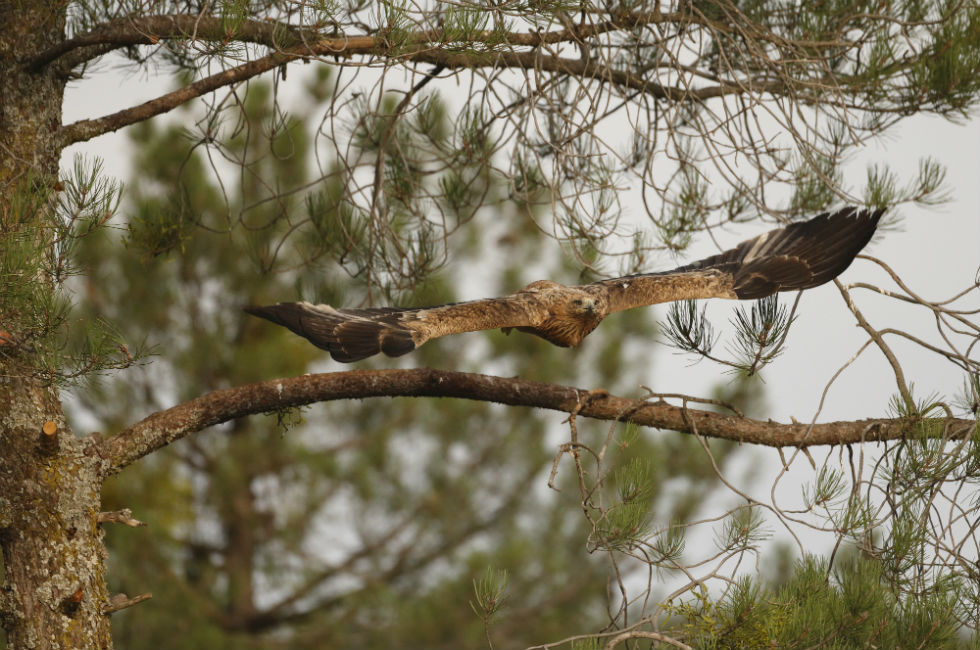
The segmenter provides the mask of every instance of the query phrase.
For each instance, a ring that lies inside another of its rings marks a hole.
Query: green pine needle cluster
[[[8,364],[8,378],[34,377],[46,382],[69,385],[141,362],[147,354],[141,341],[127,342],[109,320],[102,318],[81,318],[72,311],[75,295],[86,290],[84,276],[88,269],[80,262],[77,250],[82,241],[106,230],[118,208],[121,187],[102,173],[101,161],[76,156],[71,169],[65,171],[62,178],[52,184],[38,178],[26,178],[11,194],[0,235],[0,299],[3,305],[4,355]]]
[[[880,562],[855,552],[847,560],[838,560],[834,570],[829,570],[827,561],[809,556],[798,562],[782,586],[763,586],[747,577],[742,577],[728,588],[723,598],[714,598],[700,590],[684,601],[667,603],[665,609],[668,615],[663,628],[693,647],[709,650],[738,650],[752,648],[784,648],[788,650],[811,648],[867,649],[884,648],[971,648],[976,641],[959,632],[958,619],[967,614],[960,599],[965,586],[955,580],[940,580],[913,595],[903,595],[889,583],[885,569]]]

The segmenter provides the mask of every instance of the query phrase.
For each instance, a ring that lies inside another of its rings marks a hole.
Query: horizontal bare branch
[[[100,118],[78,121],[60,128],[59,136],[59,146],[63,148],[75,143],[89,140],[96,137],[151,118],[174,109],[186,102],[223,87],[244,81],[263,73],[294,58],[285,54],[275,53],[210,76],[190,84],[179,89],[143,103]]]
[[[451,52],[427,47],[399,53],[393,58],[399,62],[431,63],[449,69],[491,67],[503,67],[552,72],[611,83],[658,97],[675,101],[701,101],[711,98],[744,93],[775,93],[786,88],[784,81],[725,83],[694,89],[667,86],[646,80],[627,71],[615,70],[594,62],[547,55],[538,50],[526,52],[482,53],[478,54]],[[312,56],[330,56],[341,58],[378,52],[380,42],[373,37],[360,37],[325,39],[313,44],[273,53],[212,75],[142,104],[99,118],[78,121],[61,128],[59,136],[62,147],[94,138],[169,111],[195,98],[223,87],[248,80],[281,65]]]
[[[35,70],[56,61],[69,68],[104,54],[107,50],[137,45],[155,44],[167,40],[190,40],[216,43],[245,42],[264,45],[281,52],[302,45],[309,46],[306,56],[314,56],[313,46],[326,40],[338,42],[370,39],[376,49],[383,48],[386,36],[381,29],[378,36],[365,35],[324,38],[324,32],[272,20],[250,20],[233,21],[214,16],[174,14],[125,17],[114,19],[59,43],[35,57],[30,64]],[[516,32],[486,30],[472,33],[466,40],[473,44],[495,44],[530,47],[567,42],[577,42],[612,32],[656,23],[705,24],[709,22],[687,13],[624,12],[613,19],[591,24],[575,24],[561,30]],[[408,34],[405,44],[416,45],[446,43],[444,30],[418,30]],[[724,31],[725,25],[710,23],[713,29]],[[69,62],[58,60],[70,54]]]
[[[275,22],[250,20],[231,25],[222,19],[210,16],[167,15],[116,19],[86,33],[67,40],[39,55],[30,65],[38,68],[60,59],[62,65],[69,67],[106,53],[107,49],[179,39],[218,43],[249,42],[265,45],[273,49],[271,53],[204,78],[168,94],[103,117],[75,122],[62,128],[60,134],[61,146],[88,140],[169,111],[195,98],[223,87],[250,79],[281,65],[300,59],[331,57],[337,60],[357,56],[372,55],[400,63],[430,63],[450,69],[509,68],[547,72],[597,80],[673,101],[702,101],[710,98],[743,93],[769,93],[785,91],[786,82],[781,80],[723,82],[699,88],[685,88],[656,83],[628,70],[616,69],[593,60],[573,59],[545,53],[539,46],[563,42],[578,42],[612,31],[662,21],[693,22],[690,15],[657,13],[629,14],[593,25],[581,24],[550,32],[477,32],[466,40],[471,43],[488,45],[489,51],[463,52],[445,50],[446,38],[441,30],[422,30],[406,34],[394,47],[384,31],[377,35],[325,36],[320,32]]]
[[[233,23],[211,16],[198,16],[185,14],[138,16],[117,18],[97,26],[89,31],[65,40],[41,53],[31,61],[31,67],[38,69],[55,62],[64,67],[70,68],[115,49],[139,45],[155,45],[162,41],[187,40],[224,44],[232,42],[246,42],[281,48],[320,38],[316,30],[296,28],[282,23],[256,20],[246,20]]]
[[[795,447],[899,439],[913,432],[917,421],[913,419],[874,419],[825,423],[812,425],[756,420],[675,406],[661,401],[653,402],[613,396],[601,391],[592,391],[542,382],[423,368],[398,370],[363,370],[310,375],[266,381],[213,392],[149,416],[103,441],[100,452],[108,461],[108,472],[113,473],[159,448],[190,434],[220,423],[253,414],[271,412],[324,401],[396,396],[458,398],[561,411],[602,420],[629,421],[644,426],[776,447]],[[963,438],[976,428],[976,422],[960,419],[936,420],[945,426],[945,435],[950,438]]]

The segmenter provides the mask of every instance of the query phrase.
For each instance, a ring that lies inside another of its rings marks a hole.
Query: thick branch
[[[701,101],[711,98],[744,93],[776,93],[786,88],[786,83],[779,81],[740,83],[726,83],[695,89],[688,89],[651,82],[627,72],[612,69],[590,61],[545,55],[538,51],[476,54],[449,52],[438,49],[420,48],[410,52],[400,53],[393,57],[399,61],[429,63],[449,69],[488,67],[505,67],[558,73],[608,82],[658,97],[678,101]],[[372,37],[361,37],[326,39],[311,45],[271,54],[210,76],[177,90],[139,105],[99,118],[79,121],[62,127],[59,135],[61,147],[88,140],[169,111],[195,98],[223,87],[244,81],[299,58],[306,58],[310,55],[344,57],[378,52],[379,41]]]
[[[568,412],[595,419],[629,421],[645,426],[776,447],[855,443],[865,441],[900,439],[913,431],[918,421],[910,419],[878,419],[825,423],[813,425],[767,422],[679,407],[665,403],[630,399],[542,382],[423,368],[419,369],[355,371],[311,375],[267,381],[216,391],[152,415],[120,432],[102,443],[101,453],[108,459],[111,473],[176,440],[210,426],[248,415],[275,411],[325,401],[388,396],[460,398]],[[959,419],[944,420],[947,438],[961,438],[970,434],[976,426],[975,422]]]
[[[691,22],[690,17],[672,14],[645,13],[627,15],[621,19],[549,32],[517,33],[478,32],[468,42],[494,47],[490,51],[458,52],[444,50],[445,40],[440,31],[426,30],[411,33],[393,49],[386,34],[330,37],[323,38],[318,31],[300,29],[283,24],[258,21],[244,21],[232,30],[219,18],[175,15],[114,20],[88,33],[67,40],[38,57],[33,63],[36,68],[75,51],[69,62],[75,65],[89,48],[94,56],[104,54],[107,47],[157,43],[162,39],[189,39],[219,42],[242,41],[259,43],[275,49],[272,53],[204,78],[182,88],[139,105],[100,118],[79,121],[61,128],[60,143],[62,147],[96,137],[169,111],[195,98],[223,87],[244,81],[297,59],[316,57],[346,58],[372,54],[403,63],[429,63],[452,69],[499,67],[542,71],[603,81],[672,101],[702,101],[710,98],[743,93],[773,93],[785,90],[785,81],[727,82],[694,89],[656,83],[630,72],[592,61],[545,54],[539,47],[546,44],[587,39],[606,32],[659,21],[673,20]],[[525,47],[524,51],[500,50],[501,47]]]
[[[256,20],[248,20],[232,23],[213,16],[199,16],[187,14],[122,17],[114,19],[64,41],[38,55],[30,64],[37,69],[55,62],[60,66],[69,68],[97,57],[111,50],[138,45],[155,45],[162,41],[187,40],[225,44],[233,41],[255,43],[277,48],[289,47],[301,42],[319,40],[316,30],[296,28],[282,23]]]
[[[89,31],[65,40],[35,57],[30,64],[36,69],[54,62],[69,68],[101,55],[110,50],[137,45],[155,44],[165,40],[190,40],[223,44],[231,42],[249,42],[283,51],[303,44],[310,48],[304,54],[311,56],[316,54],[311,47],[325,39],[322,31],[269,20],[252,20],[232,21],[213,16],[174,14],[126,17],[111,20]],[[576,24],[559,30],[518,32],[482,31],[472,33],[465,41],[475,45],[505,44],[512,46],[534,47],[565,42],[577,42],[604,34],[654,23],[703,24],[724,32],[726,25],[713,23],[685,13],[635,12],[621,14],[614,19],[592,24]],[[413,45],[446,43],[442,30],[420,30],[409,34],[405,43]],[[344,36],[333,39],[338,41],[370,39],[380,48],[385,40],[384,34],[377,36]]]
[[[89,120],[81,120],[62,127],[59,133],[59,146],[63,148],[75,143],[85,141],[169,111],[189,101],[214,90],[252,78],[288,61],[296,57],[283,54],[275,53],[207,77],[177,90],[141,104],[103,117]]]

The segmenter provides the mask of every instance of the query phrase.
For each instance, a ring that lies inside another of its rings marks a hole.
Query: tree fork
[[[0,348],[0,546],[3,560],[3,581],[0,587],[0,622],[6,628],[9,648],[110,648],[112,643],[106,610],[105,555],[101,529],[97,526],[104,461],[92,450],[91,439],[78,439],[66,425],[58,388],[37,378],[37,360],[31,348],[7,344]],[[67,3],[26,0],[1,4],[0,15],[0,236],[33,236],[40,251],[51,245],[49,229],[39,222],[45,215],[13,214],[18,192],[41,192],[56,185],[61,149],[56,139],[61,127],[63,95],[67,77],[50,68],[32,70],[28,64],[36,55],[63,42]],[[12,331],[14,305],[0,295],[0,329],[11,330],[4,340],[17,342],[25,332]],[[51,281],[41,275],[31,280],[42,283]],[[35,205],[45,205],[47,197],[38,197]]]

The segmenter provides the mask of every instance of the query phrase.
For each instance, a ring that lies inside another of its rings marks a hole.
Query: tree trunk
[[[37,350],[24,340],[27,333],[14,331],[18,310],[25,309],[0,291],[0,345],[0,540],[4,572],[0,598],[0,617],[11,648],[111,648],[108,616],[103,613],[107,600],[105,581],[105,550],[97,521],[104,464],[91,440],[77,439],[65,423],[57,388],[38,376]],[[66,75],[52,66],[33,70],[30,59],[64,38],[66,3],[32,0],[0,1],[0,246],[16,237],[37,238],[39,252],[52,244],[39,239],[51,236],[43,215],[12,207],[28,193],[45,192],[57,178],[60,151],[57,141]],[[0,290],[5,287],[10,278],[0,278]],[[43,195],[34,205],[48,205]],[[30,281],[47,282],[47,278],[37,276]]]
[[[102,463],[86,441],[77,438],[65,427],[56,391],[32,382],[6,380],[0,386],[0,470],[0,538],[6,575],[3,587],[4,620],[10,648],[111,648],[108,618],[103,612],[107,601],[105,581],[105,552],[96,518],[99,513]],[[44,434],[45,422],[49,431],[56,426],[53,435]]]

